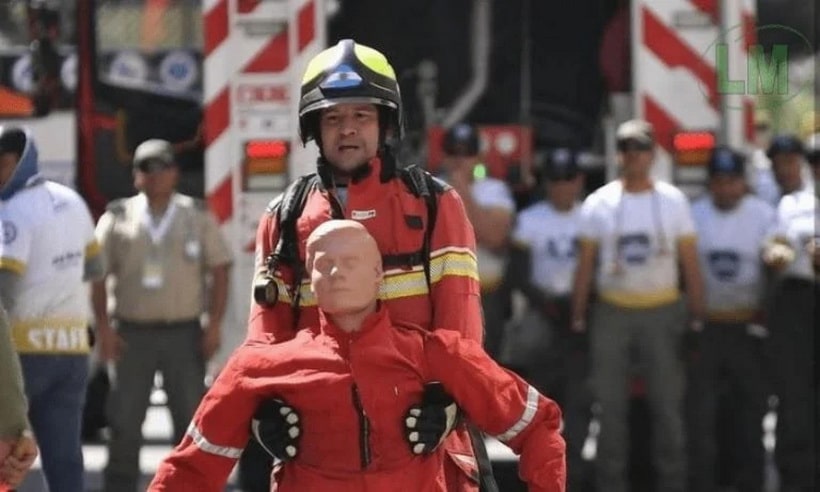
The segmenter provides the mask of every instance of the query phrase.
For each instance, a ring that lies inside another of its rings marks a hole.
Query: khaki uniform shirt
[[[210,268],[229,264],[231,260],[230,252],[214,218],[207,210],[202,202],[181,194],[174,195],[163,218],[154,220],[148,211],[147,200],[143,193],[133,197],[112,202],[97,224],[96,233],[102,249],[109,279],[109,307],[115,318],[135,322],[169,322],[196,319],[205,311],[205,275]]]

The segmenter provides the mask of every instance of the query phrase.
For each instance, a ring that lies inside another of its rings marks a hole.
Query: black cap
[[[25,132],[21,128],[15,127],[0,127],[0,154],[10,152],[18,155],[22,155],[25,148],[27,138]]]
[[[480,137],[476,127],[466,123],[460,123],[450,128],[444,136],[442,148],[446,154],[454,156],[471,156],[479,154],[480,144]]]
[[[797,136],[790,134],[782,134],[774,137],[771,142],[766,154],[771,160],[778,154],[790,153],[804,154],[804,148],[803,144]]]
[[[724,175],[741,176],[745,176],[745,157],[741,154],[725,146],[718,146],[713,151],[710,156],[707,167],[709,176]]]
[[[543,169],[543,175],[546,180],[567,180],[575,178],[580,172],[580,168],[578,164],[578,157],[577,153],[570,149],[566,148],[557,148],[548,153]]]

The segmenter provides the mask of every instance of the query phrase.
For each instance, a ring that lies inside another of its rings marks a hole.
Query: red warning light
[[[282,140],[255,140],[247,143],[246,146],[246,156],[251,159],[260,159],[269,158],[276,159],[286,157],[289,152],[289,142]]]
[[[676,151],[680,152],[698,150],[710,150],[714,148],[715,144],[715,138],[713,134],[708,132],[694,132],[690,133],[680,133],[675,135],[673,141],[673,146]]]

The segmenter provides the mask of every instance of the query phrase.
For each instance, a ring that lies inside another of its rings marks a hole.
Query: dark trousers
[[[690,490],[701,492],[718,491],[718,455],[719,443],[718,418],[721,403],[731,402],[733,412],[734,440],[730,448],[737,464],[735,484],[738,490],[753,492],[762,490],[763,470],[762,420],[766,410],[767,386],[762,364],[764,360],[763,347],[765,340],[749,334],[746,323],[708,323],[703,331],[698,350],[689,355],[689,377],[686,402],[687,412]]]
[[[495,360],[499,360],[504,334],[505,325],[510,307],[510,292],[508,287],[504,283],[495,290],[481,292],[481,301],[484,325],[484,347],[487,353]]]
[[[111,492],[134,492],[137,488],[140,475],[139,466],[139,455],[142,442],[142,424],[145,418],[156,371],[161,371],[173,424],[174,445],[181,440],[205,391],[204,384],[205,366],[201,350],[202,330],[198,320],[176,323],[138,323],[119,322],[118,332],[125,342],[123,352],[115,367],[116,376],[112,384],[108,402],[108,418],[111,430],[111,439],[108,444],[109,460],[104,472],[104,490]]]
[[[626,309],[601,301],[594,306],[590,336],[591,378],[593,395],[600,407],[600,421],[601,427],[596,460],[596,479],[599,492],[626,492],[632,489],[626,476],[630,445],[629,436],[629,405],[630,387],[635,360],[639,361],[640,375],[645,381],[652,428],[652,454],[657,477],[657,492],[683,492],[686,487],[686,459],[683,423],[683,400],[685,372],[680,352],[681,335],[684,329],[684,310],[681,302],[645,309]]]
[[[775,367],[776,391],[779,400],[775,455],[781,478],[781,488],[783,492],[816,490],[816,443],[815,439],[818,423],[816,419],[816,382],[814,378],[815,350],[814,311],[818,298],[817,285],[811,281],[787,278],[776,287],[771,312],[773,363]]]
[[[587,434],[590,419],[592,398],[588,385],[588,365],[587,334],[575,334],[570,329],[570,302],[568,298],[552,300],[549,312],[538,312],[536,316],[526,317],[532,321],[537,320],[548,341],[543,351],[523,372],[526,378],[543,394],[555,400],[562,410],[564,422],[563,434],[566,443],[567,469],[567,483],[569,491],[582,490],[591,473],[591,466],[582,459],[582,450]]]

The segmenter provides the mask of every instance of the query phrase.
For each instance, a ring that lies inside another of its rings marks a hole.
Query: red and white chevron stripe
[[[315,0],[292,0],[288,2],[266,2],[259,0],[204,0],[203,6],[205,47],[204,54],[204,127],[205,149],[205,189],[209,206],[224,227],[229,228],[234,211],[234,199],[241,191],[235,178],[239,170],[241,156],[234,126],[234,112],[232,106],[231,84],[238,74],[254,74],[263,79],[267,76],[278,76],[298,80],[306,60],[301,60],[308,51],[316,51],[317,33],[322,26],[317,26],[317,8]],[[243,22],[286,16],[290,20],[279,32],[271,36],[248,35],[239,25]]]
[[[754,39],[754,0],[723,2],[715,0],[670,0],[656,1],[644,0],[633,2],[633,31],[641,37],[633,45],[634,94],[635,114],[655,125],[659,147],[655,172],[660,176],[672,176],[671,152],[674,134],[681,131],[700,130],[720,131],[722,117],[727,118],[726,137],[728,143],[742,150],[747,149],[752,137],[754,104],[747,95],[720,94],[717,82],[716,46],[721,40],[721,23],[729,28],[725,41],[729,48],[729,72],[731,80],[746,80],[746,61],[750,39]],[[720,2],[728,10],[720,11],[717,6]],[[728,108],[722,112],[722,103]]]

